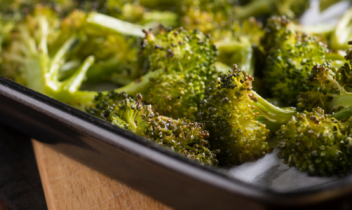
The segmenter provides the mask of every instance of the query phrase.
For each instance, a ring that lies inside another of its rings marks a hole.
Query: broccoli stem
[[[79,90],[79,89],[85,78],[86,73],[90,67],[94,62],[94,56],[89,56],[84,62],[81,66],[69,79],[65,80],[66,81],[62,83],[62,88],[69,91],[69,92],[73,93]]]
[[[168,9],[178,7],[180,6],[180,2],[179,1],[163,0],[139,0],[139,3],[143,6],[148,8],[157,9]]]
[[[122,86],[127,85],[133,81],[140,76],[135,73],[131,67],[120,61],[115,59],[110,59],[110,60],[98,63],[93,64],[89,69],[86,75],[87,79],[84,83],[91,84],[96,84],[102,81],[111,81],[118,85]],[[80,65],[80,61],[74,60],[66,63],[60,68],[59,79],[61,81],[66,79],[72,75]]]
[[[338,120],[343,120],[348,118],[352,116],[352,106],[349,107],[333,114],[332,113],[332,117],[333,117]]]
[[[284,124],[288,122],[292,117],[292,116],[296,114],[296,110],[293,108],[280,108],[275,106],[264,99],[259,95],[256,92],[252,91],[253,95],[252,105],[255,106],[259,113],[259,117],[262,117],[273,123]]]
[[[80,66],[81,62],[81,61],[77,59],[77,60],[68,61],[61,66],[59,74],[59,80],[62,81],[70,77],[74,72]]]
[[[344,91],[340,92],[343,94],[339,95],[335,95],[331,97],[333,97],[332,100],[327,103],[326,106],[328,109],[329,110],[333,110],[337,108],[341,107],[345,108],[351,106],[352,104],[352,93]]]
[[[42,18],[40,19],[41,25],[40,23],[41,27],[42,38],[40,43],[39,46],[42,52],[47,55],[48,53],[47,40],[49,33],[49,24],[46,18]]]
[[[322,12],[327,9],[331,6],[341,1],[342,0],[320,0],[320,2],[319,6],[320,12]]]
[[[218,49],[219,50],[219,54],[217,60],[227,65],[233,66],[231,65],[235,64],[239,66],[238,67],[249,75],[253,76],[254,72],[254,63],[255,59],[254,58],[252,46],[248,39],[243,39],[240,41],[222,41],[215,43],[215,45]]]
[[[56,75],[47,81],[47,84],[55,83],[55,89],[48,85],[44,92],[47,95],[63,102],[71,105],[82,110],[85,106],[89,106],[92,102],[97,92],[93,91],[80,91],[79,89],[82,83],[85,78],[86,73],[90,67],[94,62],[94,57],[90,55],[83,63],[76,72],[63,82],[59,82],[56,80],[52,80],[52,78],[56,78]]]
[[[131,78],[135,78],[139,75],[129,75],[124,78],[123,75],[123,71],[127,69],[127,71],[129,67],[124,64],[124,63],[120,61],[115,59],[112,59],[105,62],[97,63],[92,66],[87,73],[87,82],[90,83],[94,83],[103,79],[108,79],[111,81],[113,81],[119,85],[126,85],[132,82]],[[116,74],[120,77],[123,77],[122,79],[114,78],[114,74]],[[104,78],[108,76],[111,78]]]
[[[142,30],[145,29],[141,26],[137,25],[127,22],[105,15],[94,12],[89,13],[89,14],[87,18],[87,23],[93,26],[96,26],[105,28],[113,32],[119,33],[121,34],[139,37],[143,38],[145,35]]]
[[[230,71],[232,71],[232,68],[229,66],[221,62],[215,62],[215,65],[217,72],[224,74],[226,74]]]
[[[144,93],[145,91],[146,86],[149,85],[150,81],[150,79],[156,76],[161,73],[162,73],[163,69],[159,69],[154,71],[149,72],[136,81],[132,82],[129,84],[120,88],[114,90],[117,92],[124,92],[130,95],[134,95],[138,93]]]
[[[248,18],[252,16],[258,16],[270,13],[272,9],[272,5],[275,0],[255,0],[257,1],[252,1],[248,4],[244,6],[239,7],[235,9],[236,15],[239,19],[244,19]]]
[[[333,52],[329,52],[328,54],[327,52],[325,56],[326,60],[330,60],[334,61],[336,60],[345,61],[344,55],[341,54],[343,53]]]
[[[76,108],[84,111],[86,107],[90,107],[93,103],[93,100],[98,93],[99,92],[91,91],[78,91],[74,93],[68,93],[64,95],[63,94],[64,98],[63,100],[57,99],[72,106]]]
[[[148,26],[154,23],[161,24],[171,27],[177,27],[178,25],[178,16],[176,13],[163,11],[162,12],[158,11],[153,11],[149,12],[146,12],[141,23],[142,25],[147,26]]]
[[[320,35],[327,36],[331,34],[334,30],[335,26],[335,24],[331,23],[322,23],[313,25],[305,26],[298,24],[291,23],[290,27],[295,31],[298,31],[303,32],[308,34],[320,36]]]
[[[43,92],[45,82],[45,78],[43,76],[44,73],[41,67],[46,65],[47,59],[42,59],[37,57],[47,58],[47,55],[39,56],[38,52],[35,41],[23,27],[19,27],[20,35],[20,39],[23,40],[24,46],[22,52],[31,59],[26,59],[25,57],[18,54],[12,53],[11,52],[6,56],[10,59],[23,64],[26,69],[32,69],[29,71],[25,71],[24,76],[28,87],[39,92]]]
[[[270,121],[263,117],[260,117],[256,118],[257,121],[263,124],[265,124],[266,128],[270,130],[271,132],[275,132],[275,131],[279,130],[282,125],[282,124],[275,122]]]
[[[70,49],[74,46],[77,41],[76,37],[72,37],[67,40],[54,56],[50,65],[49,69],[45,70],[46,72],[45,71],[46,84],[51,88],[55,90],[56,89],[58,89],[58,85],[59,73],[60,68],[64,60],[66,55]]]

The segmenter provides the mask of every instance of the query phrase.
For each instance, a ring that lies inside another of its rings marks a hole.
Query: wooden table
[[[84,165],[61,154],[37,141],[32,140],[33,146],[43,186],[48,207],[49,210],[98,210],[107,209],[111,210],[116,209],[133,209],[137,210],[146,209],[165,210],[170,208],[134,190],[129,187],[98,172]]]

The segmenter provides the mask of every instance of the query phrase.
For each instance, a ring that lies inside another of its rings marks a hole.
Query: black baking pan
[[[314,207],[321,209],[348,209],[352,203],[352,175],[324,185],[287,192],[279,192],[274,190],[245,183],[232,177],[224,172],[224,170],[199,164],[130,132],[114,126],[102,120],[11,81],[0,76],[0,123],[18,130],[46,144],[52,148],[91,167],[140,191],[176,209],[275,209],[305,207],[310,209]]]

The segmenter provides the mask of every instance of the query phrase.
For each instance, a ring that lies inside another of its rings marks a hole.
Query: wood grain
[[[37,141],[32,140],[38,166],[49,210],[86,210],[123,209],[138,210],[142,209],[165,210],[170,208],[132,189],[127,186],[100,173],[84,165],[61,154]]]

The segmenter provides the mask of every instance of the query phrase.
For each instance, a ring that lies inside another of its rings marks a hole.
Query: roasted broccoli
[[[48,47],[58,34],[56,29],[60,23],[53,11],[45,7],[37,6],[32,15],[27,16],[24,22],[19,24],[16,28],[15,34],[17,38],[12,40],[11,44],[7,49],[3,51],[2,55],[5,64],[4,70],[7,75],[13,76],[16,81],[32,89],[50,96],[66,103],[79,107],[80,104],[91,103],[92,99],[96,93],[91,93],[79,90],[81,84],[89,67],[94,63],[94,56],[87,57],[83,62],[79,64],[74,73],[68,78],[63,81],[59,81],[59,71],[61,66],[65,63],[67,56],[75,47],[79,42],[78,36],[72,36],[66,40],[55,52],[51,51]]]
[[[18,38],[12,39],[8,47],[2,53],[2,57],[6,65],[2,68],[2,74],[10,78],[35,90],[67,103],[78,107],[91,101],[97,92],[79,91],[81,85],[88,75],[88,81],[93,81],[112,80],[121,85],[126,85],[137,79],[145,73],[138,62],[138,49],[135,45],[138,40],[134,38],[136,33],[142,34],[142,28],[126,22],[120,21],[108,30],[105,26],[106,22],[96,13],[87,14],[79,11],[74,11],[62,20],[50,8],[38,5],[34,10],[32,14],[27,16],[26,19],[18,24],[12,34]],[[72,82],[75,87],[69,88],[70,93],[66,95],[65,91]],[[126,30],[125,26],[131,26],[128,28],[133,30]],[[125,37],[131,34],[132,38]]]
[[[223,30],[223,29],[227,30],[235,20],[245,20],[251,17],[256,17],[266,15],[270,16],[273,15],[285,15],[291,18],[297,17],[302,14],[309,5],[309,0],[279,0],[281,1],[273,0],[254,0],[244,5],[239,5],[237,1],[233,0],[183,0],[181,4],[182,6],[180,10],[181,25],[189,29],[198,29],[205,33],[213,34],[214,31]]]
[[[266,57],[264,71],[264,81],[271,92],[272,96],[281,100],[284,105],[289,105],[291,106],[297,103],[296,98],[301,92],[305,92],[313,88],[306,83],[306,79],[310,72],[312,67],[317,63],[321,63],[325,61],[325,55],[327,52],[327,48],[321,43],[316,41],[314,37],[308,36],[303,33],[295,31],[290,28],[290,21],[284,17],[273,17],[269,19],[265,28],[265,35],[262,41],[262,47]]]
[[[136,33],[143,33],[140,27],[96,13],[87,14],[75,11],[61,22],[55,16],[50,9],[38,6],[33,15],[29,16],[21,26],[19,32],[20,38],[13,41],[11,47],[2,55],[8,63],[7,70],[9,72],[19,69],[21,73],[16,75],[16,81],[45,94],[72,105],[84,104],[92,99],[94,92],[78,91],[89,68],[91,72],[86,75],[93,74],[95,69],[108,76],[109,70],[116,66],[114,73],[119,75],[119,79],[128,84],[116,90],[133,95],[140,92],[145,95],[145,102],[154,104],[155,108],[162,114],[176,118],[187,116],[192,119],[197,110],[199,101],[203,98],[205,85],[216,77],[215,61],[217,54],[217,50],[210,40],[200,32],[196,31],[190,32],[180,29],[171,30],[161,27],[157,35],[154,35],[152,31],[145,31],[145,37],[141,42],[141,51],[137,57],[137,48],[132,48],[131,53],[125,54],[130,47],[120,48],[127,44],[122,41],[117,42],[119,34],[129,34],[137,37]],[[60,79],[60,69],[70,66],[73,70],[71,75]],[[67,88],[66,82],[73,80],[76,88],[71,89],[68,97],[63,89]],[[126,31],[126,25],[130,26],[133,30]],[[84,100],[75,95],[76,93],[85,98]],[[114,23],[108,27],[106,25],[110,21]],[[43,30],[33,30],[37,27]],[[93,65],[93,60],[96,60],[96,65]],[[77,69],[83,69],[80,74]],[[119,49],[126,49],[119,53]],[[18,63],[22,64],[18,69]],[[127,67],[132,67],[129,71]]]
[[[60,27],[54,40],[48,47],[50,51],[56,52],[59,47],[68,39],[73,36],[77,37],[78,41],[77,46],[68,54],[66,63],[62,67],[60,70],[60,80],[65,79],[69,76],[74,73],[78,65],[88,56],[94,56],[96,61],[89,69],[87,73],[87,82],[90,83],[106,81],[112,81],[119,85],[125,85],[135,80],[145,73],[145,72],[138,67],[138,48],[141,38],[134,36],[135,32],[132,30],[128,33],[124,31],[119,31],[120,28],[124,29],[124,26],[117,26],[112,30],[106,30],[104,24],[106,24],[103,19],[98,21],[96,17],[100,15],[96,13],[88,14],[77,10],[72,12],[60,22]],[[139,28],[134,30],[141,33],[142,28]],[[94,24],[90,22],[93,18],[95,20]],[[124,22],[119,22],[123,24]]]
[[[339,68],[332,67],[330,63],[324,63],[321,65],[318,64],[313,67],[311,73],[307,79],[309,84],[317,86],[316,91],[310,91],[303,93],[298,96],[298,102],[297,106],[299,110],[311,110],[315,107],[321,107],[328,113],[336,112],[351,105],[352,98],[352,94],[350,85],[352,80],[351,79],[351,74],[352,54],[352,50],[347,50],[346,60],[350,61]]]
[[[215,152],[210,151],[208,141],[206,140],[209,136],[209,133],[205,130],[203,125],[185,118],[175,119],[160,115],[156,112],[154,112],[151,105],[142,105],[142,95],[137,93],[137,101],[127,96],[127,94],[112,91],[105,94],[99,93],[94,100],[94,108],[87,108],[87,112],[103,119],[119,127],[133,132],[170,149],[184,155],[189,158],[198,161],[203,164],[212,165],[217,165],[217,162]]]
[[[245,71],[252,75],[254,71],[254,62],[255,60],[253,50],[253,45],[259,45],[259,41],[263,33],[262,28],[262,24],[257,21],[254,18],[250,18],[241,22],[237,21],[229,23],[223,28],[212,28],[211,30],[201,29],[203,28],[196,29],[206,34],[210,35],[210,39],[214,42],[219,52],[219,56],[217,57],[217,61],[224,63],[230,66],[235,63],[241,67]],[[93,18],[88,17],[88,22],[92,25],[98,23],[100,27],[103,23],[106,28],[114,30],[114,26],[119,25],[120,20],[115,18],[100,14],[94,14]],[[138,25],[130,25],[124,27],[132,30],[128,30],[128,34],[139,37],[143,36],[140,33],[143,27]],[[184,25],[180,24],[187,30],[196,30],[189,24]]]
[[[311,113],[306,111],[296,114],[285,126],[284,124],[278,132],[277,130],[277,136],[279,140],[278,148],[280,149],[279,158],[284,159],[284,163],[290,166],[294,166],[306,172],[310,175],[331,176],[332,175],[344,175],[352,171],[352,129],[352,122],[350,117],[352,114],[351,109],[340,111],[343,113],[337,113],[334,115],[325,114],[323,109],[319,108],[314,108]],[[342,118],[349,119],[346,121],[342,121]]]
[[[142,42],[142,49],[141,54],[145,56],[149,64],[148,69],[148,73],[139,80],[116,90],[118,92],[125,92],[131,95],[138,93],[144,94],[144,101],[149,104],[153,104],[154,108],[163,115],[170,116],[174,118],[186,117],[193,119],[195,114],[198,110],[199,101],[203,99],[205,86],[209,84],[212,80],[216,78],[217,72],[215,66],[217,51],[212,42],[199,31],[188,32],[182,29],[177,29],[169,31],[162,27],[160,31],[156,36],[150,31],[145,31],[146,35]]]
[[[298,167],[301,171],[305,171],[312,175],[330,176],[331,175],[344,175],[351,172],[352,166],[351,162],[352,154],[350,151],[351,146],[352,126],[351,122],[352,110],[351,103],[352,95],[349,91],[352,54],[352,50],[347,50],[346,60],[350,62],[339,68],[334,67],[329,63],[318,64],[313,67],[310,74],[307,79],[308,83],[315,86],[316,90],[303,93],[299,95],[297,109],[303,112],[298,113],[285,125],[277,132],[279,142],[278,146],[281,150],[278,156],[284,159],[284,162],[290,166]]]
[[[352,141],[352,48],[343,57],[341,49],[347,49],[346,42],[351,36],[351,9],[344,15],[336,27],[324,25],[306,28],[291,20],[299,17],[309,5],[309,0],[182,0],[178,1],[156,0],[4,0],[0,7],[0,74],[32,89],[83,110],[112,124],[135,133],[203,164],[225,166],[239,164],[259,158],[272,151],[269,143],[278,139],[279,157],[287,164],[313,175],[343,175],[352,171],[350,148]],[[321,5],[322,10],[338,0],[326,0]],[[256,85],[259,92],[272,99],[264,98],[251,88]],[[110,86],[113,81],[113,88],[98,89],[95,85]],[[265,21],[259,21],[274,14],[286,16],[274,16]],[[258,82],[254,84],[254,76]]]
[[[210,132],[210,144],[212,149],[220,149],[219,160],[221,164],[225,165],[240,164],[244,162],[258,158],[271,151],[266,141],[269,136],[269,131],[264,124],[256,119],[262,117],[272,122],[282,124],[287,122],[295,113],[295,109],[281,109],[267,102],[252,90],[252,84],[253,78],[234,66],[234,71],[227,74],[222,74],[206,88],[205,97],[200,104],[200,110],[198,114],[198,120],[206,125],[206,129]]]
[[[184,4],[181,10],[181,18],[180,25],[188,30],[199,30],[205,34],[210,35],[210,39],[215,43],[219,51],[218,61],[231,66],[236,63],[242,70],[252,75],[254,70],[254,62],[255,60],[252,47],[254,45],[259,45],[259,41],[263,33],[261,23],[257,21],[253,17],[244,19],[242,22],[237,18],[233,8],[233,6],[237,4],[235,0],[222,0],[218,1],[210,0],[184,0]]]

